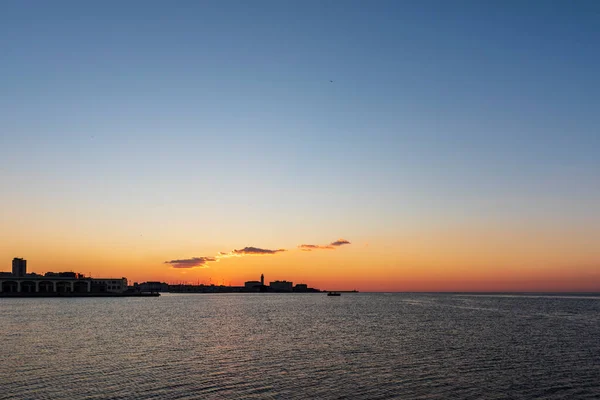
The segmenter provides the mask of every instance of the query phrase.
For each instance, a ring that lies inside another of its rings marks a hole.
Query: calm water
[[[600,297],[522,296],[475,296],[440,294],[344,294],[339,298],[316,294],[272,294],[166,295],[158,298],[0,299],[0,399],[99,399],[112,398],[151,399],[234,398],[308,398],[531,399],[600,399]]]

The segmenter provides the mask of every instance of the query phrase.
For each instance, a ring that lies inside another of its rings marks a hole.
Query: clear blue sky
[[[450,221],[544,220],[556,227],[600,222],[600,1],[180,1],[176,2],[136,1],[1,1],[0,6],[0,180],[3,211],[37,209],[39,215],[73,207],[111,219],[141,212],[194,222],[198,227],[215,229],[216,221],[234,220],[274,227],[291,215],[337,228],[343,234],[387,232],[401,226]]]

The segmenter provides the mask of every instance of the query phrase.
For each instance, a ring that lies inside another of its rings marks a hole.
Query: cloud
[[[331,243],[331,244],[329,245],[338,247],[347,244],[351,244],[350,242],[344,239],[338,239],[338,240]]]
[[[233,250],[231,253],[233,255],[268,255],[286,251],[285,249],[278,249],[274,250],[268,249],[263,249],[255,247],[244,247],[246,248]]]
[[[194,268],[196,267],[207,268],[206,263],[211,262],[219,261],[214,257],[191,257],[193,258],[165,261],[164,263],[169,264],[174,268]]]
[[[347,244],[350,244],[350,242],[344,239],[337,239],[339,240],[333,242],[328,245],[302,244],[298,246],[299,249],[303,251],[321,250],[325,249],[326,250],[333,250],[337,247]]]
[[[265,249],[249,246],[242,249],[235,249],[230,252],[220,252],[213,257],[194,257],[186,259],[177,259],[163,262],[170,265],[173,268],[183,269],[198,268],[208,268],[207,262],[218,262],[221,258],[240,257],[248,255],[270,255],[287,251],[284,249]]]
[[[303,251],[309,251],[321,249],[328,249],[333,250],[334,248],[333,246],[329,245],[325,246],[309,244],[302,244],[298,246],[299,249]]]

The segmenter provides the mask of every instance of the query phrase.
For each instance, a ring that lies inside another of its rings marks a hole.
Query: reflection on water
[[[190,398],[419,398],[423,399],[468,398],[506,399],[519,398],[600,398],[600,301],[598,297],[540,296],[473,296],[442,294],[344,294],[339,298],[316,294],[272,294],[166,295],[156,298],[5,299],[0,299],[0,383],[0,398],[68,399],[79,398],[183,399]]]

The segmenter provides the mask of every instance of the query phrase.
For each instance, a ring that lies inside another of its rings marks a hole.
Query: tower
[[[21,258],[14,258],[12,262],[12,274],[15,276],[22,277],[26,275],[26,260]]]
[[[260,277],[261,285],[264,286],[264,274],[261,274],[261,279]]]

